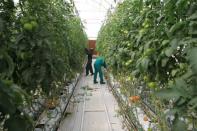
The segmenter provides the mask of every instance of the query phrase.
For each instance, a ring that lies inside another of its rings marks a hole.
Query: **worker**
[[[89,74],[90,71],[91,75],[95,74],[93,73],[92,62],[93,48],[89,49],[85,48],[85,52],[87,55],[87,60],[88,58],[86,65],[86,76],[90,75]]]
[[[97,58],[94,64],[94,71],[95,69],[94,74],[94,84],[98,83],[97,80],[97,74],[99,73],[100,80],[100,84],[105,84],[105,82],[103,80],[103,75],[102,68],[103,66],[106,70],[107,68],[105,61],[103,57],[97,57]]]

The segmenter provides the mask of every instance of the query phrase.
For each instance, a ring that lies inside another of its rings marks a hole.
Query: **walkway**
[[[108,91],[107,85],[93,84],[93,76],[87,76],[87,77],[83,75],[83,76],[79,82],[77,87],[72,101],[75,101],[69,107],[70,113],[68,113],[64,120],[61,123],[59,131],[123,131],[121,121],[117,114],[118,108],[117,102],[109,90]]]

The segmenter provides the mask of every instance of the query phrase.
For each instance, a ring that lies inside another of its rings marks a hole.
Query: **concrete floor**
[[[83,75],[78,84],[72,100],[73,102],[69,105],[68,114],[62,122],[60,126],[59,131],[123,131],[122,126],[121,120],[118,116],[118,105],[114,97],[108,89],[107,85],[93,84],[93,76],[87,76],[87,77]],[[85,87],[87,88],[82,88]]]

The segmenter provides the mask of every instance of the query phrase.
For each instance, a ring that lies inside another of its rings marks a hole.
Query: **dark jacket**
[[[92,55],[93,55],[91,51],[86,48],[85,51],[88,57],[88,63],[92,63]]]

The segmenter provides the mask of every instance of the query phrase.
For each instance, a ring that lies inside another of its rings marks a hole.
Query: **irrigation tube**
[[[80,75],[77,80],[74,86],[73,87],[72,91],[68,99],[68,101],[63,112],[63,115],[66,111],[68,106],[73,95],[76,87],[80,78],[81,78],[81,75]]]
[[[58,131],[60,123],[61,123],[63,119],[66,112],[67,108],[74,93],[76,87],[80,78],[81,78],[81,74],[77,79],[77,80],[74,86],[73,87],[72,91],[70,95],[67,100],[67,102],[62,114],[60,119],[57,125],[57,129],[56,127],[55,131]]]
[[[81,75],[78,76],[76,81],[74,85],[73,86],[72,92],[71,92],[70,96],[69,96],[65,107],[59,122],[58,121],[57,128],[56,127],[55,131],[58,131],[60,123],[61,123],[64,117],[68,106],[73,95],[77,85],[82,76],[83,72],[79,74]],[[84,72],[85,66],[85,62],[83,66],[83,70]]]

